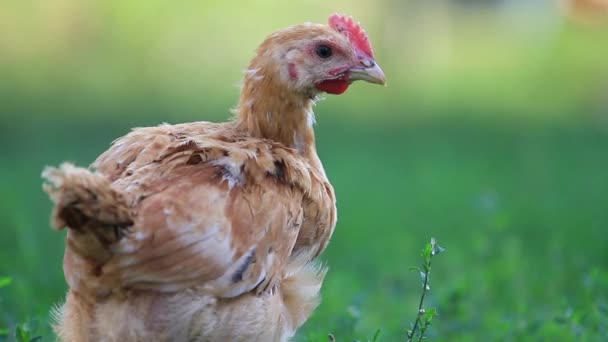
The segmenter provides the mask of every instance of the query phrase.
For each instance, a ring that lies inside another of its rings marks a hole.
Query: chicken
[[[222,123],[198,122],[136,129],[118,140],[87,169],[66,163],[57,168],[47,167],[43,173],[44,187],[55,204],[52,220],[54,228],[68,227],[63,268],[69,288],[65,303],[53,312],[60,341],[287,341],[307,319],[319,302],[318,296],[325,272],[316,259],[327,246],[337,220],[334,192],[316,152],[312,108],[319,93],[342,94],[355,79],[384,85],[384,74],[375,62],[370,43],[364,31],[349,17],[331,15],[329,25],[311,24],[297,25],[272,33],[259,47],[244,77],[241,93],[233,121]]]

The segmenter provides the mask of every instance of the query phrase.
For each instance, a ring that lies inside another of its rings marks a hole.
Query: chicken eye
[[[331,57],[332,53],[332,49],[326,45],[318,45],[316,49],[316,53],[320,58],[325,59]]]

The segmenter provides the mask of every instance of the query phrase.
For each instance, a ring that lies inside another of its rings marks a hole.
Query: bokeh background
[[[608,335],[608,2],[604,0],[485,0],[267,1],[0,0],[0,286],[0,339],[11,340],[10,332],[17,323],[36,318],[43,341],[55,340],[48,327],[48,310],[61,301],[66,289],[61,266],[64,233],[51,232],[48,222],[51,204],[41,189],[40,171],[67,159],[86,166],[116,138],[128,132],[131,127],[202,120],[221,121],[229,118],[229,108],[236,104],[239,80],[258,43],[274,29],[308,21],[324,22],[331,12],[347,12],[363,23],[373,43],[376,55],[388,78],[388,88],[357,83],[343,96],[329,96],[316,107],[318,150],[338,195],[339,224],[324,259],[331,268],[323,290],[323,304],[300,332],[296,341],[325,341],[331,332],[341,341],[364,340],[380,328],[380,341],[404,340],[407,325],[414,320],[421,288],[419,276],[407,269],[418,264],[421,247],[433,236],[448,250],[434,259],[429,306],[436,306],[440,315],[434,322],[428,337],[440,341],[539,340],[564,341],[606,341]]]

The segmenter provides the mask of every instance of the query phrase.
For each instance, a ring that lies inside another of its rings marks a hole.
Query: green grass
[[[425,300],[439,312],[426,336],[443,341],[506,340],[599,341],[608,339],[608,251],[606,244],[608,193],[608,129],[597,122],[549,123],[443,120],[363,123],[325,119],[319,113],[318,146],[328,174],[337,191],[339,220],[333,240],[323,257],[330,268],[323,291],[323,303],[300,332],[297,341],[326,341],[330,332],[341,341],[371,338],[380,327],[379,341],[405,340],[407,327],[415,316],[420,293],[420,276],[407,270],[418,263],[421,247],[434,235],[450,250],[433,264],[433,287]],[[51,231],[48,224],[50,203],[41,190],[40,172],[43,166],[70,159],[84,166],[108,146],[109,142],[135,124],[28,124],[0,127],[0,144],[4,147],[0,172],[0,223],[0,276],[12,277],[12,283],[0,289],[0,331],[32,317],[41,321],[42,341],[53,341],[46,324],[50,307],[61,300],[66,288],[61,269],[63,234]],[[159,117],[149,117],[138,124],[152,124]]]

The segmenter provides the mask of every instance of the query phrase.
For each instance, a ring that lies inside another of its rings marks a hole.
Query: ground
[[[448,250],[434,260],[428,305],[436,307],[439,313],[428,335],[432,339],[444,341],[513,340],[596,341],[608,339],[608,253],[605,229],[608,224],[608,157],[608,129],[596,123],[584,121],[547,123],[462,119],[435,119],[373,123],[319,118],[318,133],[319,152],[338,197],[339,220],[333,240],[323,258],[330,268],[323,291],[323,303],[300,332],[296,341],[325,341],[331,332],[341,341],[364,340],[381,328],[380,341],[404,340],[406,326],[414,320],[421,288],[419,275],[407,269],[420,263],[420,249],[433,236]],[[48,313],[53,304],[61,301],[65,288],[61,267],[64,234],[51,231],[48,222],[51,204],[41,189],[40,172],[43,166],[67,159],[85,166],[116,137],[127,132],[128,125],[95,123],[27,125],[12,129],[3,125],[0,136],[4,149],[0,171],[2,202],[0,209],[0,276],[11,276],[12,284],[0,289],[0,329],[32,317],[40,320],[42,341],[54,340],[48,329]]]

